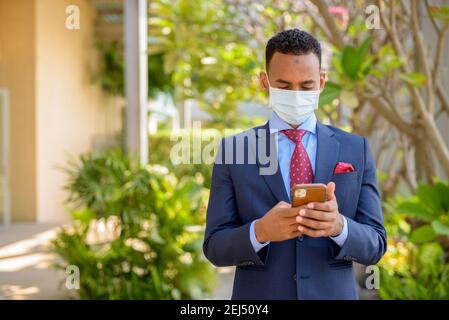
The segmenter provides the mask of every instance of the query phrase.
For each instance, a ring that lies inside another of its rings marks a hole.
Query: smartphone
[[[326,195],[326,185],[319,183],[314,184],[298,184],[293,186],[291,190],[292,207],[298,207],[306,204],[312,202],[325,202],[327,198]]]

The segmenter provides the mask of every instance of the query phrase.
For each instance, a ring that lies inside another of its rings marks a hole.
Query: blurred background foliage
[[[264,51],[267,40],[278,31],[294,27],[304,29],[316,36],[323,45],[324,62],[323,67],[328,73],[328,81],[320,99],[319,117],[321,121],[367,137],[374,148],[380,188],[384,202],[385,221],[389,236],[389,249],[381,264],[381,286],[379,297],[385,299],[447,299],[449,295],[448,271],[449,267],[449,188],[447,182],[449,175],[449,152],[441,124],[449,120],[449,99],[445,90],[449,85],[443,75],[449,73],[442,58],[449,28],[449,7],[441,1],[405,1],[381,0],[369,2],[360,0],[306,1],[282,0],[150,0],[148,49],[149,91],[151,99],[161,92],[171,97],[176,105],[182,106],[188,100],[193,100],[212,117],[202,126],[222,131],[227,128],[246,129],[262,122],[241,114],[238,107],[244,102],[266,105],[266,96],[259,87],[258,73],[264,70]],[[209,282],[201,282],[210,272],[200,259],[199,248],[189,252],[184,246],[199,239],[183,230],[183,225],[204,224],[203,199],[195,204],[186,201],[196,192],[207,198],[211,172],[211,164],[174,165],[170,160],[170,152],[176,142],[170,139],[170,128],[167,124],[150,137],[150,163],[164,166],[171,174],[164,176],[149,168],[134,168],[129,159],[117,154],[91,155],[81,159],[81,164],[69,171],[71,197],[68,202],[76,205],[74,230],[64,232],[55,244],[59,254],[69,261],[77,259],[79,245],[85,257],[74,262],[80,265],[89,264],[91,272],[83,282],[82,297],[127,298],[137,297],[168,298],[199,297],[210,289]],[[121,43],[103,43],[99,45],[103,64],[92,77],[104,90],[115,95],[123,95],[123,48]],[[106,219],[111,215],[117,216],[123,228],[119,238],[110,243],[108,249],[84,245],[91,220]],[[145,242],[158,257],[153,264],[145,263],[144,253],[131,253],[125,241],[130,238]],[[144,221],[156,221],[164,244],[139,235]],[[182,264],[177,259],[188,252],[192,255],[192,265]],[[179,276],[165,277],[164,271],[168,265],[176,269]],[[124,271],[118,261],[129,261],[132,265]],[[139,273],[133,272],[135,254]],[[118,266],[98,268],[97,263]],[[423,33],[422,23],[427,23],[427,34]],[[191,138],[196,132],[183,132]],[[165,247],[173,239],[173,247]]]
[[[162,166],[143,166],[124,155],[119,151],[111,151],[104,154],[90,154],[71,164],[67,171],[69,178],[67,187],[74,225],[62,230],[53,242],[53,250],[71,265],[77,265],[81,271],[81,285],[79,293],[81,299],[202,299],[208,297],[214,287],[215,277],[212,267],[202,256],[202,236],[204,228],[207,192],[195,178],[186,175],[179,179]],[[64,271],[67,263],[59,265]]]
[[[387,252],[380,264],[381,276],[380,297],[384,299],[449,299],[449,184],[441,181],[436,181],[433,186],[420,184],[415,195],[406,200],[401,196],[391,199],[387,205],[386,226],[390,238]]]

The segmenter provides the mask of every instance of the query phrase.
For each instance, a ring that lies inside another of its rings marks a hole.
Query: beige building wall
[[[35,220],[37,210],[36,137],[36,83],[35,72],[36,68],[35,49],[36,38],[35,33],[35,2],[28,0],[0,0],[0,87],[8,89],[10,97],[10,145],[9,162],[11,206],[12,221]]]
[[[95,12],[87,0],[36,0],[36,46],[37,124],[36,128],[37,144],[37,217],[39,221],[57,221],[68,217],[67,211],[64,207],[63,202],[67,195],[63,188],[67,175],[59,168],[67,166],[67,161],[72,157],[91,150],[97,138],[106,137],[111,129],[108,125],[108,110],[112,107],[111,102],[102,93],[98,85],[92,84],[92,72],[96,67],[97,58],[94,31]],[[69,30],[65,25],[67,16],[66,7],[70,5],[78,5],[80,12],[80,29]]]
[[[10,90],[11,110],[11,201],[13,221],[22,220],[35,220],[43,222],[68,220],[68,212],[64,204],[67,195],[63,188],[67,177],[61,168],[66,167],[68,160],[92,149],[97,141],[109,136],[120,129],[116,122],[111,125],[111,118],[117,119],[116,111],[111,110],[115,105],[101,91],[98,85],[92,84],[92,72],[96,67],[97,58],[94,31],[95,11],[88,0],[0,0],[0,87],[5,87]],[[70,30],[66,28],[66,8],[70,5],[77,5],[80,10],[80,29]]]

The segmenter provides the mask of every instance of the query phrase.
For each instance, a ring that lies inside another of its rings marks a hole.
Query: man
[[[296,29],[281,32],[270,39],[266,47],[266,73],[260,73],[261,87],[269,93],[269,103],[273,111],[267,124],[249,130],[256,135],[255,143],[252,139],[241,147],[225,147],[238,139],[239,135],[224,139],[213,170],[204,244],[204,254],[216,266],[236,266],[232,299],[358,299],[353,267],[353,261],[367,265],[376,264],[386,251],[386,233],[383,225],[380,198],[377,186],[375,164],[366,139],[318,122],[314,112],[318,105],[318,97],[325,85],[325,74],[321,70],[321,48],[319,43],[312,35]],[[327,185],[327,201],[296,208],[291,207],[290,188],[297,183],[323,183]],[[271,174],[262,174],[263,165],[259,151],[266,148],[268,154],[275,154],[276,166]],[[257,161],[236,162],[233,153],[244,152],[250,154],[254,149],[257,154]],[[221,161],[230,154],[233,161]],[[259,141],[274,141],[275,149],[271,142],[266,144]]]

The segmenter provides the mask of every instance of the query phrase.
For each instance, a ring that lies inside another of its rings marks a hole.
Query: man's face
[[[319,60],[317,56],[313,53],[302,55],[283,54],[276,51],[268,65],[268,75],[271,87],[289,90],[323,90],[325,82],[325,73],[320,70]],[[267,75],[265,72],[261,72],[260,77],[261,85],[264,90],[268,92],[269,88],[269,84],[267,80]]]

